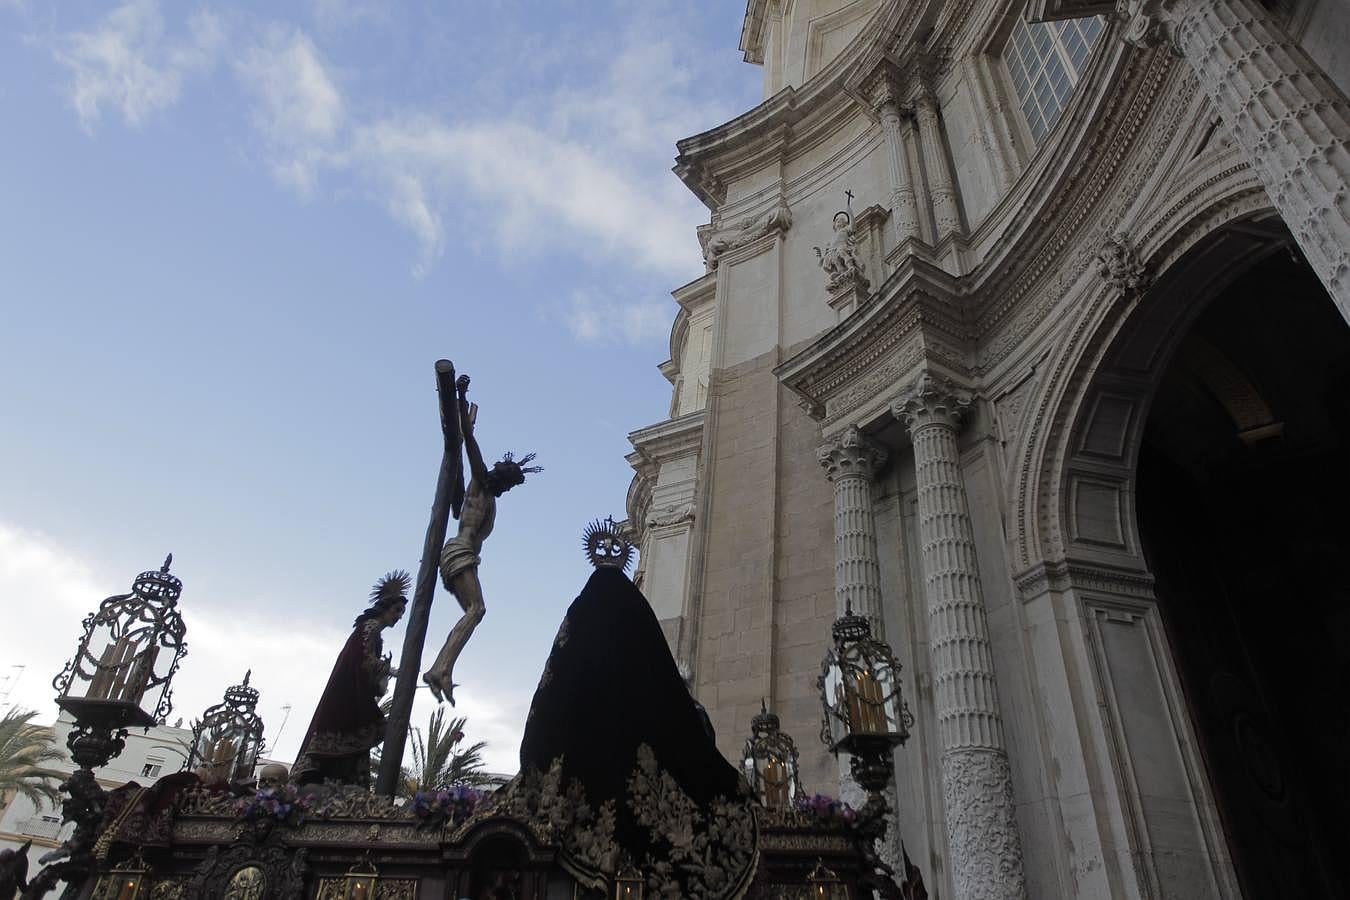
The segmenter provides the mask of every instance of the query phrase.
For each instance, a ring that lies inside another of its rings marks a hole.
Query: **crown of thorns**
[[[406,599],[407,593],[412,584],[410,574],[404,570],[395,570],[388,573],[375,584],[370,593],[370,600],[388,602],[398,599]]]
[[[542,466],[527,466],[528,463],[535,459],[536,454],[532,452],[525,455],[520,460],[516,460],[512,451],[507,450],[504,454],[501,463],[516,466],[524,474],[536,473],[544,471]]]

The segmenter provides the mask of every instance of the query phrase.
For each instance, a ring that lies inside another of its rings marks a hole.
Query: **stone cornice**
[[[739,49],[743,51],[745,62],[761,65],[764,61],[763,31],[766,15],[772,0],[747,0],[739,44]]]
[[[781,159],[805,150],[837,131],[843,118],[862,113],[872,115],[869,102],[857,91],[862,80],[889,56],[902,70],[911,67],[902,59],[898,62],[890,48],[900,46],[923,52],[911,37],[929,24],[942,4],[929,0],[917,14],[912,2],[892,0],[883,4],[843,51],[799,88],[786,87],[751,110],[719,126],[677,142],[678,155],[673,170],[709,208],[715,209],[726,200],[726,184],[776,158]],[[752,0],[747,9],[746,26],[750,24],[759,4]],[[840,99],[857,101],[839,103]]]
[[[804,400],[820,419],[831,404],[830,415],[844,413],[830,402],[891,357],[916,334],[935,353],[940,346],[946,352],[945,366],[959,369],[965,347],[961,336],[965,331],[960,315],[960,297],[955,277],[917,255],[908,256],[872,299],[831,330],[774,370],[781,382]]]
[[[1033,600],[1049,591],[1062,592],[1070,589],[1126,596],[1144,600],[1155,600],[1153,576],[1145,572],[1059,560],[1038,563],[1024,570],[1013,578],[1023,602]]]
[[[627,436],[636,454],[644,461],[658,463],[696,453],[701,449],[705,411],[701,410],[668,420],[632,432]]]

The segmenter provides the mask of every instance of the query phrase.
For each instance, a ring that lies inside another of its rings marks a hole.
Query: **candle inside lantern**
[[[137,895],[138,879],[134,878],[127,878],[121,882],[119,891],[117,896],[117,900],[136,900]]]
[[[789,783],[787,766],[782,760],[771,756],[766,760],[763,771],[764,795],[764,802],[766,806],[773,808],[786,808],[789,802]]]
[[[855,731],[866,733],[880,733],[885,731],[882,686],[870,670],[862,670],[856,677],[856,694],[860,713],[858,723],[855,727]]]

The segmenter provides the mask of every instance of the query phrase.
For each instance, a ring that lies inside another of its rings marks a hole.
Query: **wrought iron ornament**
[[[264,723],[256,711],[260,693],[249,684],[251,676],[249,669],[241,683],[226,688],[222,702],[209,708],[193,727],[192,747],[184,771],[195,771],[200,767],[207,767],[212,775],[222,781],[236,783],[249,781],[263,745]]]
[[[595,568],[615,568],[625,571],[632,562],[633,546],[612,516],[592,521],[587,525],[583,533],[583,543],[588,559]]]
[[[139,706],[143,697],[157,687],[162,690],[156,704],[145,712],[156,721],[163,720],[172,709],[171,681],[186,651],[185,625],[176,607],[184,586],[180,580],[168,572],[173,559],[170,553],[160,569],[143,572],[135,578],[131,593],[111,596],[82,622],[83,635],[76,654],[52,682],[60,697],[81,696],[96,700],[126,701]],[[101,648],[95,645],[96,637],[107,641]],[[169,657],[167,665],[160,660],[161,655]]]
[[[799,778],[799,755],[793,739],[781,730],[779,717],[767,709],[766,702],[762,700],[760,713],[752,719],[751,734],[745,745],[742,762],[743,772],[761,803],[770,808],[789,808],[793,802],[804,794]]]

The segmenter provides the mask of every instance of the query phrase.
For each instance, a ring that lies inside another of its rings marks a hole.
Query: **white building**
[[[133,729],[129,732],[123,752],[108,765],[95,771],[99,784],[110,790],[133,780],[146,786],[161,776],[182,770],[191,747],[192,733],[189,728],[157,726],[147,730]],[[58,846],[73,832],[73,825],[62,827],[60,803],[38,807],[22,796],[6,797],[0,808],[0,848],[16,848],[31,839],[29,876],[38,870],[37,858]],[[65,773],[73,772],[75,767],[65,750],[66,740],[74,722],[63,712],[52,726],[53,745],[67,754],[63,761],[50,764],[49,768]]]
[[[839,791],[839,767],[819,747],[819,700],[813,687],[832,619],[849,603],[872,618],[902,659],[915,728],[897,757],[899,832],[934,896],[948,898],[1350,897],[1349,767],[1350,537],[1342,511],[1350,497],[1350,2],[1329,0],[748,0],[740,41],[747,61],[764,67],[764,102],[733,120],[679,143],[675,171],[712,212],[701,234],[708,272],[673,292],[679,307],[663,372],[673,385],[668,418],[634,432],[629,517],[641,534],[643,587],[732,758],[765,697],[801,748],[807,790]]]

